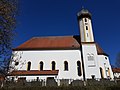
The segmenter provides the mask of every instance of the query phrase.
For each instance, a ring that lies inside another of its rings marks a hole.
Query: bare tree
[[[120,51],[117,55],[115,64],[117,68],[118,66],[120,69]]]
[[[0,0],[0,61],[1,63],[0,70],[7,70],[8,64],[11,56],[12,46],[12,41],[14,37],[14,30],[16,26],[16,16],[18,12],[18,0]]]
[[[21,51],[14,51],[12,54],[10,62],[9,67],[8,73],[10,73],[15,70],[21,69],[23,66],[24,65],[26,64],[26,60],[22,60],[22,58],[21,60],[23,52]]]

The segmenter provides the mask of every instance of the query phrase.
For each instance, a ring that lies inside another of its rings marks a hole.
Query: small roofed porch
[[[46,81],[47,78],[57,78],[57,76],[59,72],[59,70],[32,70],[28,71],[24,70],[16,70],[18,71],[13,71],[7,75],[9,76],[7,77],[11,78],[10,81],[17,81],[15,82],[22,80],[30,82],[33,81],[38,81],[42,80]]]

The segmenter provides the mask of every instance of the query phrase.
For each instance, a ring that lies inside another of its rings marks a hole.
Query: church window
[[[52,70],[55,70],[55,65],[56,65],[55,61],[52,61],[51,65],[52,63]]]
[[[86,26],[86,30],[88,30],[88,26]]]
[[[104,77],[103,69],[100,67],[100,72],[102,80]]]
[[[40,65],[40,70],[43,70],[43,62],[41,60]]]
[[[107,57],[104,58],[107,60]]]
[[[108,67],[106,73],[107,71],[107,77],[110,78],[110,69]]]
[[[93,61],[94,59],[94,55],[92,54],[88,54],[88,61]]]
[[[95,61],[94,54],[90,53],[92,54],[87,54],[88,62],[88,67],[94,67],[95,65]]]
[[[87,19],[85,17],[85,22],[87,22]]]
[[[77,61],[77,66],[78,76],[81,76],[82,74],[81,69],[81,65],[80,61]]]
[[[89,37],[88,33],[87,32],[87,37]]]
[[[68,71],[68,62],[66,60],[64,63],[64,70],[67,71]]]
[[[30,71],[31,67],[31,62],[29,60],[28,64],[27,71]]]
[[[19,63],[20,62],[15,62],[15,66],[17,66]]]

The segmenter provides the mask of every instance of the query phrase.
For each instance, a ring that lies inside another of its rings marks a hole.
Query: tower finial
[[[84,9],[84,6],[82,6],[82,9]]]

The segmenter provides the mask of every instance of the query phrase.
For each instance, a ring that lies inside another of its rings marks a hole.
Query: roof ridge
[[[62,37],[73,37],[75,35],[70,35],[66,36],[44,36],[40,37],[42,36],[38,37],[40,36],[36,37],[32,37],[31,39],[38,38],[49,38]]]

